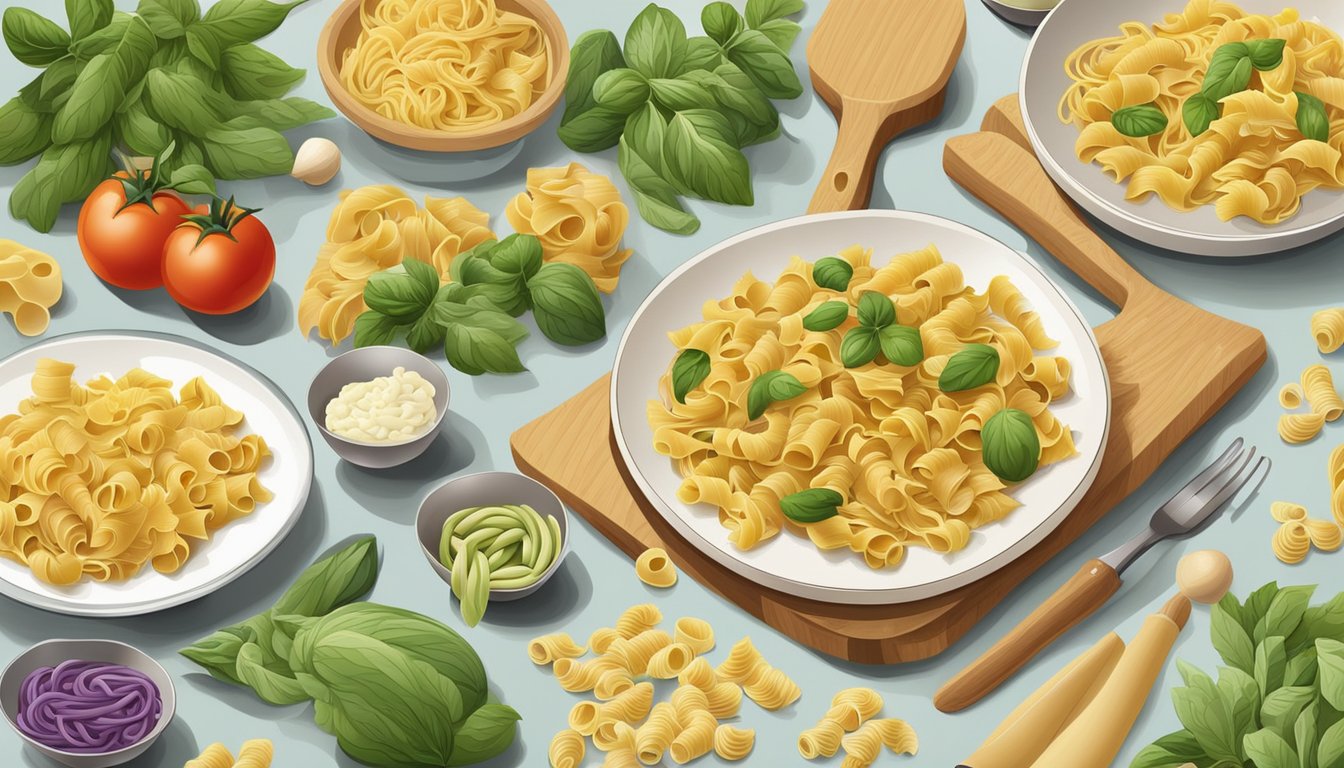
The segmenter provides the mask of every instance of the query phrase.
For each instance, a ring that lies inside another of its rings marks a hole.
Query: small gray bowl
[[[981,0],[989,9],[1001,18],[1013,24],[1034,29],[1040,25],[1053,9],[1035,9],[1019,7],[1008,2],[1001,2],[997,0]]]
[[[143,754],[160,736],[174,717],[176,705],[175,689],[170,676],[154,659],[130,645],[108,640],[52,639],[33,646],[16,657],[0,675],[0,705],[7,721],[24,742],[48,758],[71,768],[109,768],[123,764]],[[122,665],[143,673],[158,687],[162,703],[162,713],[158,722],[146,737],[134,745],[108,753],[76,753],[45,746],[23,733],[17,724],[19,694],[25,678],[36,669],[55,666],[70,659],[76,659]]]
[[[559,556],[534,584],[520,588],[490,590],[490,601],[502,602],[517,600],[528,596],[539,590],[557,571],[569,550],[569,543],[567,511],[557,496],[546,486],[526,476],[511,472],[493,471],[467,475],[449,480],[430,493],[421,504],[416,519],[417,536],[423,553],[435,571],[445,583],[451,583],[451,571],[438,560],[438,549],[444,523],[455,512],[468,507],[506,504],[529,505],[540,515],[555,518],[561,535]]]
[[[449,381],[441,367],[424,356],[405,348],[389,346],[370,346],[352,350],[333,358],[317,375],[310,386],[307,401],[310,416],[326,441],[340,458],[362,467],[373,469],[386,469],[406,463],[420,456],[437,437],[448,409],[449,397]],[[345,385],[390,375],[396,366],[420,373],[435,389],[434,404],[438,415],[430,429],[411,440],[397,443],[370,443],[352,440],[330,432],[325,425],[326,405],[336,397]]]

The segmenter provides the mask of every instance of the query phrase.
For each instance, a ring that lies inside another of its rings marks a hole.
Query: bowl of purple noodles
[[[12,728],[36,751],[70,768],[108,768],[126,763],[147,751],[171,721],[175,711],[175,692],[170,676],[155,660],[132,646],[109,640],[57,640],[41,642],[16,657],[0,675],[0,707]]]

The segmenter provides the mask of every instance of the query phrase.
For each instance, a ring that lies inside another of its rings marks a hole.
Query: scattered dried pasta
[[[600,723],[592,736],[594,746],[600,750],[607,752],[620,749],[635,750],[635,728],[627,722],[618,720],[609,720]]]
[[[1294,410],[1300,407],[1304,401],[1304,394],[1300,384],[1293,382],[1285,384],[1280,390],[1279,395],[1279,402],[1282,407],[1289,410]]]
[[[629,639],[621,638],[612,643],[605,655],[609,656],[619,663],[632,675],[641,675],[647,673],[649,662],[655,653],[672,644],[672,638],[664,631],[656,629],[649,629]]]
[[[745,694],[763,708],[773,711],[788,706],[798,700],[802,694],[800,687],[783,671],[773,667],[762,670],[742,687]]]
[[[1322,430],[1326,421],[1325,414],[1313,412],[1306,413],[1291,413],[1281,415],[1278,424],[1278,432],[1283,441],[1290,444],[1300,444],[1308,442],[1316,438]]]
[[[550,664],[561,658],[577,658],[583,656],[586,652],[586,647],[577,644],[567,632],[549,634],[532,639],[528,646],[528,654],[533,663],[540,665]]]
[[[629,220],[629,211],[609,177],[594,173],[577,162],[564,167],[528,169],[526,190],[513,199],[506,210],[507,217],[516,232],[536,236],[542,245],[544,260],[573,264],[586,272],[600,291],[610,293],[616,288],[622,266],[631,256],[631,250],[620,248],[620,242]]]
[[[1344,445],[1335,447],[1329,458],[1327,467],[1330,486],[1332,490],[1332,514],[1337,524],[1344,526]]]
[[[715,670],[719,677],[743,685],[760,665],[768,665],[748,636],[737,642],[730,650],[728,658],[719,665]]]
[[[678,618],[674,625],[674,641],[689,646],[696,655],[702,655],[712,650],[715,645],[713,627],[706,620],[690,617]]]
[[[914,730],[904,721],[892,718],[869,720],[842,740],[845,757],[840,768],[865,768],[873,764],[880,755],[884,746],[897,754],[915,755],[918,750],[918,741]]]
[[[232,768],[234,761],[232,753],[221,743],[212,743],[201,752],[199,756],[187,762],[183,768]]]
[[[713,750],[715,735],[718,725],[716,718],[706,710],[695,710],[682,719],[682,729],[673,740],[668,751],[674,763],[684,764],[707,754]]]
[[[1277,558],[1288,565],[1302,562],[1313,548],[1323,551],[1335,551],[1344,545],[1344,531],[1337,522],[1310,519],[1304,506],[1294,503],[1278,501],[1271,505],[1271,516],[1281,524],[1271,541],[1272,550]]]
[[[744,693],[742,688],[738,685],[729,681],[720,681],[705,691],[707,701],[710,712],[717,718],[722,719],[734,716],[739,712]]]
[[[1344,308],[1331,308],[1315,312],[1311,319],[1311,330],[1320,351],[1326,354],[1332,353],[1344,346]]]
[[[659,763],[681,729],[681,725],[672,704],[668,702],[660,702],[654,706],[645,722],[637,728],[635,733],[636,745],[636,754],[640,762],[646,765],[654,765]]]
[[[638,556],[635,566],[637,577],[645,584],[659,588],[669,588],[677,582],[677,572],[666,552],[661,548],[649,548]]]
[[[696,656],[695,652],[688,646],[681,643],[675,642],[657,651],[650,659],[646,668],[646,673],[651,677],[659,679],[672,679],[678,677],[690,664]]]
[[[187,762],[183,768],[270,768],[273,760],[274,749],[272,741],[266,739],[253,739],[243,743],[236,760],[226,747],[219,743],[210,744],[198,757]]]
[[[844,735],[857,729],[866,721],[879,713],[884,703],[881,694],[870,688],[850,688],[839,691],[832,699],[830,707],[816,725],[800,734],[798,741],[798,752],[806,759],[833,756],[840,748]]]
[[[1344,415],[1344,400],[1336,390],[1330,370],[1324,365],[1316,364],[1307,367],[1301,374],[1301,384],[1304,396],[1312,411],[1323,416],[1326,421],[1332,422]]]
[[[60,300],[63,290],[62,275],[59,263],[50,256],[11,240],[0,239],[0,313],[10,315],[17,331],[23,336],[37,336],[49,327],[51,308]]]
[[[553,768],[579,768],[583,761],[586,753],[586,743],[583,735],[573,730],[565,729],[555,734],[550,743],[548,750],[549,765]]]
[[[725,724],[717,726],[714,737],[714,752],[721,759],[727,761],[738,761],[747,757],[754,748],[755,738],[755,731],[750,729],[743,729]]]
[[[615,623],[615,628],[620,637],[630,639],[643,632],[656,627],[660,624],[663,618],[660,610],[650,602],[633,606],[624,611]]]

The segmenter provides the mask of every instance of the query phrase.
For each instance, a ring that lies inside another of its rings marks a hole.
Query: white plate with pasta
[[[1070,0],[1054,10],[1034,36],[1022,69],[1020,99],[1030,141],[1048,173],[1082,208],[1123,233],[1158,247],[1196,255],[1236,257],[1278,252],[1315,242],[1344,228],[1344,71],[1344,5],[1334,0],[1153,0]]]
[[[259,563],[291,531],[306,503],[312,480],[313,459],[310,439],[295,409],[278,388],[253,369],[182,337],[142,332],[100,332],[58,336],[22,350],[0,363],[0,594],[37,607],[66,614],[103,617],[145,614],[188,602],[219,589]]]
[[[619,348],[612,381],[612,416],[616,443],[639,489],[677,532],[720,564],[768,588],[832,603],[877,604],[919,600],[964,586],[1010,562],[1040,541],[1070,513],[1098,471],[1109,425],[1110,387],[1094,336],[1076,308],[1027,257],[972,229],[938,217],[897,211],[859,211],[789,219],[741,234],[691,259],[659,284],[632,318]],[[993,431],[986,449],[980,433]]]

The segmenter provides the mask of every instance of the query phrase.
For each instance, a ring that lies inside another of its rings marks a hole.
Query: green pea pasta
[[[474,627],[484,616],[491,589],[519,589],[533,585],[545,574],[559,557],[561,549],[561,533],[556,518],[540,515],[529,505],[498,505],[466,508],[453,514],[445,521],[440,538],[438,557],[441,563],[451,571],[450,587],[459,600],[464,621]]]

